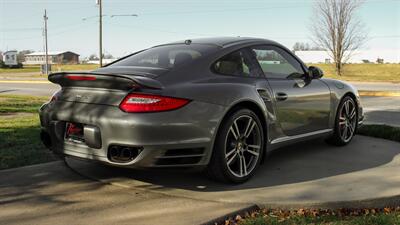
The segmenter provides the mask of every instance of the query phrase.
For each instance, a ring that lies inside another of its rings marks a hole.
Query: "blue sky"
[[[171,41],[200,37],[215,36],[246,36],[267,38],[275,40],[291,48],[295,42],[310,42],[309,24],[312,19],[312,6],[314,1],[306,0],[167,0],[103,0],[104,20],[104,38],[103,43],[105,52],[116,56],[120,56],[155,45]],[[0,50],[27,49],[38,51],[43,51],[43,40],[42,33],[44,8],[48,10],[49,46],[49,51],[69,50],[85,56],[98,52],[98,8],[93,0],[0,0]],[[368,49],[400,49],[400,0],[366,0],[358,14],[359,18],[365,23],[370,38],[363,48]],[[137,13],[138,17],[112,17],[108,15],[125,14],[132,14]]]

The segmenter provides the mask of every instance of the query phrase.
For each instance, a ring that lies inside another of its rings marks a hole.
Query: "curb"
[[[234,218],[238,215],[243,216],[247,213],[264,208],[275,209],[289,210],[293,210],[302,208],[311,209],[329,209],[333,210],[346,208],[347,209],[370,208],[374,208],[395,207],[400,204],[400,196],[400,195],[382,198],[370,199],[354,201],[345,201],[335,202],[319,203],[315,204],[311,203],[307,204],[255,204],[251,206],[229,213],[217,218],[203,224],[201,225],[208,225],[223,224],[224,221],[230,218]]]
[[[40,84],[51,84],[51,82],[47,81],[43,81],[37,80],[39,81],[29,80],[0,80],[0,83],[25,83]]]
[[[270,209],[294,210],[303,208],[308,209],[329,209],[333,210],[342,209],[349,209],[370,208],[374,208],[397,207],[400,203],[400,196],[394,196],[392,197],[380,198],[355,201],[343,202],[332,202],[317,204],[301,204],[297,205],[279,204],[255,204],[236,211],[232,212],[211,220],[200,225],[209,225],[224,224],[225,220],[234,219],[238,215],[243,217],[248,213],[265,208]]]
[[[224,215],[201,224],[202,225],[208,225],[223,224],[226,220],[231,218],[235,218],[235,216],[239,215],[243,216],[245,213],[261,209],[255,204],[250,206],[249,206]]]

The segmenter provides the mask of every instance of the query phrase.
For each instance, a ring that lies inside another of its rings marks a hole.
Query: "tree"
[[[298,42],[296,42],[293,47],[293,51],[319,51],[324,50],[326,49],[316,46],[312,46],[308,43]]]
[[[108,54],[103,54],[103,59],[113,59],[113,56],[111,54],[107,53]]]
[[[92,54],[89,56],[89,60],[99,60],[99,59],[96,54]]]
[[[342,75],[343,64],[349,59],[352,53],[363,45],[366,39],[365,27],[356,17],[355,13],[363,3],[363,0],[318,0],[315,4],[315,13],[311,28],[314,43],[319,46],[327,50],[335,64],[336,74]]]
[[[293,47],[293,51],[306,51],[310,50],[310,47],[308,43],[298,42],[296,42]]]
[[[24,62],[25,60],[25,55],[28,54],[33,53],[33,51],[29,50],[21,50],[23,51],[19,51],[17,55],[17,61],[20,62]]]

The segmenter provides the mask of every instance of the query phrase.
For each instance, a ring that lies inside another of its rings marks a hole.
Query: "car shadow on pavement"
[[[0,171],[0,208],[5,205],[16,204],[23,202],[28,205],[36,206],[48,203],[50,203],[56,206],[63,206],[78,204],[80,201],[76,199],[71,199],[67,197],[77,193],[92,191],[102,188],[103,185],[85,180],[81,177],[69,171],[63,166],[63,162],[56,161],[53,162],[19,168],[4,170]],[[43,191],[48,189],[52,191]]]
[[[318,140],[310,141],[279,149],[273,152],[265,161],[250,180],[243,184],[234,185],[215,182],[208,179],[204,174],[200,173],[189,172],[184,169],[178,169],[138,170],[110,167],[93,163],[73,161],[69,163],[80,173],[93,178],[113,182],[117,181],[131,187],[151,189],[165,189],[176,188],[204,192],[212,191],[213,192],[254,188],[271,187],[279,185],[292,184],[309,181],[370,169],[384,165],[392,161],[394,157],[400,153],[400,148],[392,142],[361,136],[356,136],[353,140],[351,144],[343,147],[337,147],[328,145],[322,140]]]

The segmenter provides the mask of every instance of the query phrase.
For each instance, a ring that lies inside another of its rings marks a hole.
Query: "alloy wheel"
[[[347,99],[343,104],[340,110],[339,119],[339,130],[340,138],[341,138],[343,142],[349,142],[353,136],[355,132],[357,121],[357,113],[355,104],[353,100],[351,99]]]
[[[262,145],[261,129],[256,121],[251,116],[243,115],[234,120],[228,131],[225,142],[225,155],[226,163],[227,167],[231,174],[237,177],[244,177],[250,174],[254,170],[257,165],[258,160],[260,156]]]

